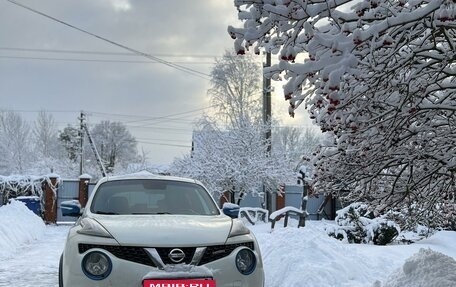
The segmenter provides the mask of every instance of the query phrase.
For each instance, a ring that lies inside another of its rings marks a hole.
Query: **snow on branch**
[[[329,139],[315,152],[313,187],[317,192],[338,194],[351,201],[366,200],[378,206],[378,213],[388,209],[403,209],[413,205],[436,215],[443,208],[455,208],[456,114],[456,2],[447,0],[400,0],[396,1],[378,0],[351,1],[319,0],[280,0],[246,1],[239,0],[234,2],[244,26],[240,28],[229,27],[228,31],[235,42],[235,49],[239,52],[253,47],[277,55],[277,63],[264,71],[266,76],[276,80],[284,80],[283,97],[289,104],[289,112],[292,117],[300,106],[306,107],[311,117]],[[418,221],[427,219],[433,215],[423,214],[413,218]]]

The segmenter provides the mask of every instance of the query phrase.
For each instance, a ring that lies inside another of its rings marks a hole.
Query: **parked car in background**
[[[221,212],[214,200],[201,183],[191,179],[140,174],[136,175],[103,178],[96,185],[88,201],[86,208],[81,211],[79,204],[66,203],[66,209],[61,210],[68,215],[79,216],[75,225],[70,229],[61,258],[59,272],[59,287],[110,286],[161,287],[165,286],[194,287],[231,287],[235,286],[262,287],[264,283],[264,272],[259,247],[255,238],[239,219],[230,217]]]

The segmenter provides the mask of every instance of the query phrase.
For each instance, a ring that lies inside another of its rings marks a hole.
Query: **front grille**
[[[170,251],[174,249],[174,247],[172,248],[156,248],[157,251],[160,256],[160,257],[165,264],[175,264],[175,263],[171,261],[168,255],[169,255]],[[185,253],[185,257],[184,259],[181,263],[191,264],[190,263],[194,255],[196,248],[194,247],[187,247],[183,248],[179,247],[177,248],[180,249]]]
[[[150,258],[144,247],[124,246],[88,244],[81,243],[78,245],[79,253],[83,253],[91,249],[97,248],[105,250],[111,253],[118,258],[129,261],[153,267],[157,267]],[[198,265],[203,265],[230,255],[236,248],[244,246],[254,250],[254,242],[244,242],[244,243],[210,246],[206,247],[205,252]],[[180,248],[185,254],[185,258],[181,263],[190,264],[194,255],[196,248],[194,247],[161,247],[156,249],[162,261],[166,264],[175,264],[169,259],[168,255],[171,250],[175,248]]]
[[[254,243],[252,242],[246,242],[242,243],[226,245],[208,246],[203,256],[198,265],[203,265],[216,260],[220,259],[229,255],[233,252],[236,248],[244,246],[254,250]]]
[[[90,249],[96,248],[103,249],[111,253],[118,258],[134,262],[145,265],[156,267],[155,265],[149,257],[145,250],[141,247],[119,246],[106,245],[84,244],[79,244],[79,253],[83,253]]]

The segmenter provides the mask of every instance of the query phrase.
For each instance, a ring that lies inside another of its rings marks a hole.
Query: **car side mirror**
[[[75,200],[71,200],[69,201],[65,201],[61,202],[60,207],[61,211],[63,216],[78,217],[82,214],[82,209],[80,204],[79,201]]]
[[[223,213],[228,216],[232,218],[238,218],[240,209],[239,205],[238,205],[231,203],[224,203],[222,209]]]

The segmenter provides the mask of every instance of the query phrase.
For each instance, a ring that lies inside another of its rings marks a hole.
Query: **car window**
[[[92,213],[117,215],[120,214],[172,214],[195,215],[215,215],[219,214],[219,210],[206,190],[198,184],[178,181],[166,180],[155,180],[133,179],[131,180],[118,180],[105,182],[99,186],[95,193],[90,209]]]

